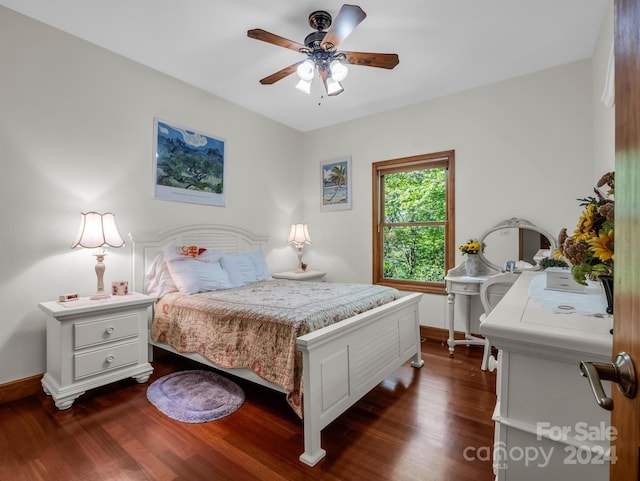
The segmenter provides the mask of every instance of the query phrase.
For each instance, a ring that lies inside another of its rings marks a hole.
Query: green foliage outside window
[[[416,280],[430,282],[444,282],[445,268],[446,183],[446,168],[427,168],[419,170],[385,174],[384,181],[383,274],[385,278],[395,279]]]

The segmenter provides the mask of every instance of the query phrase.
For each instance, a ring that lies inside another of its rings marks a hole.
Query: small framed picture
[[[352,208],[351,157],[344,158],[321,162],[321,211],[348,210]]]
[[[128,295],[128,281],[113,281],[112,284],[112,295],[117,296],[124,296]]]

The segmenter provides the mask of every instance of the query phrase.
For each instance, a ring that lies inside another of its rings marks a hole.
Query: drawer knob
[[[107,334],[113,334],[113,333],[115,330],[116,329],[112,326],[111,326],[107,328],[106,331]]]
[[[114,361],[115,357],[114,355],[110,355],[106,358],[106,362],[108,363],[112,363]]]

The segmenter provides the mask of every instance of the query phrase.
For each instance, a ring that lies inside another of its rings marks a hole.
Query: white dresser
[[[499,350],[496,406],[493,418],[495,422],[494,467],[497,481],[534,481],[605,481],[609,479],[609,461],[607,455],[615,429],[610,427],[610,413],[597,405],[587,379],[580,376],[579,363],[584,360],[603,362],[612,362],[612,318],[580,315],[575,313],[559,313],[535,303],[529,296],[529,287],[535,276],[545,276],[539,272],[524,272],[483,323],[481,330]],[[604,382],[605,391],[610,395],[611,384]]]
[[[50,316],[47,320],[47,370],[41,382],[45,393],[52,396],[57,408],[61,410],[69,408],[77,398],[87,390],[132,376],[140,383],[146,382],[153,370],[148,361],[147,329],[148,309],[155,301],[154,297],[133,293],[125,296],[114,296],[108,299],[94,300],[84,298],[66,303],[53,301],[40,303],[39,308]]]

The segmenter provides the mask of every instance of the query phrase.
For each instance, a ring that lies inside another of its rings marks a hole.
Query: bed
[[[304,432],[304,450],[299,459],[310,467],[316,464],[327,454],[321,446],[321,430],[407,361],[414,367],[422,367],[419,332],[419,314],[418,307],[421,293],[401,293],[398,298],[374,307],[323,327],[297,330],[302,334],[291,340],[292,355],[301,357],[300,393],[304,391],[304,401],[299,403]],[[167,245],[196,246],[201,250],[231,254],[254,253],[264,247],[268,238],[233,226],[208,224],[178,227],[133,241],[133,290],[139,292],[147,292],[148,284],[147,274]],[[154,346],[194,360],[228,373],[284,393],[291,406],[296,410],[297,385],[293,388],[276,377],[265,375],[265,370],[240,367],[225,367],[226,362],[216,363],[210,359],[217,359],[201,347],[185,353],[188,342],[178,345],[155,323],[150,315],[149,325],[150,333],[149,359]],[[230,289],[229,294],[236,297],[242,289],[256,291],[264,297],[273,294],[272,290],[289,284],[288,289],[304,296],[315,290],[331,290],[333,283],[313,283],[279,280],[264,280],[247,287]],[[218,291],[187,296],[177,293],[164,295],[159,303],[158,319],[175,304],[182,310],[187,303],[193,303],[195,312],[206,298],[219,298]],[[176,338],[189,337],[177,333]],[[230,302],[225,297],[221,302]]]

